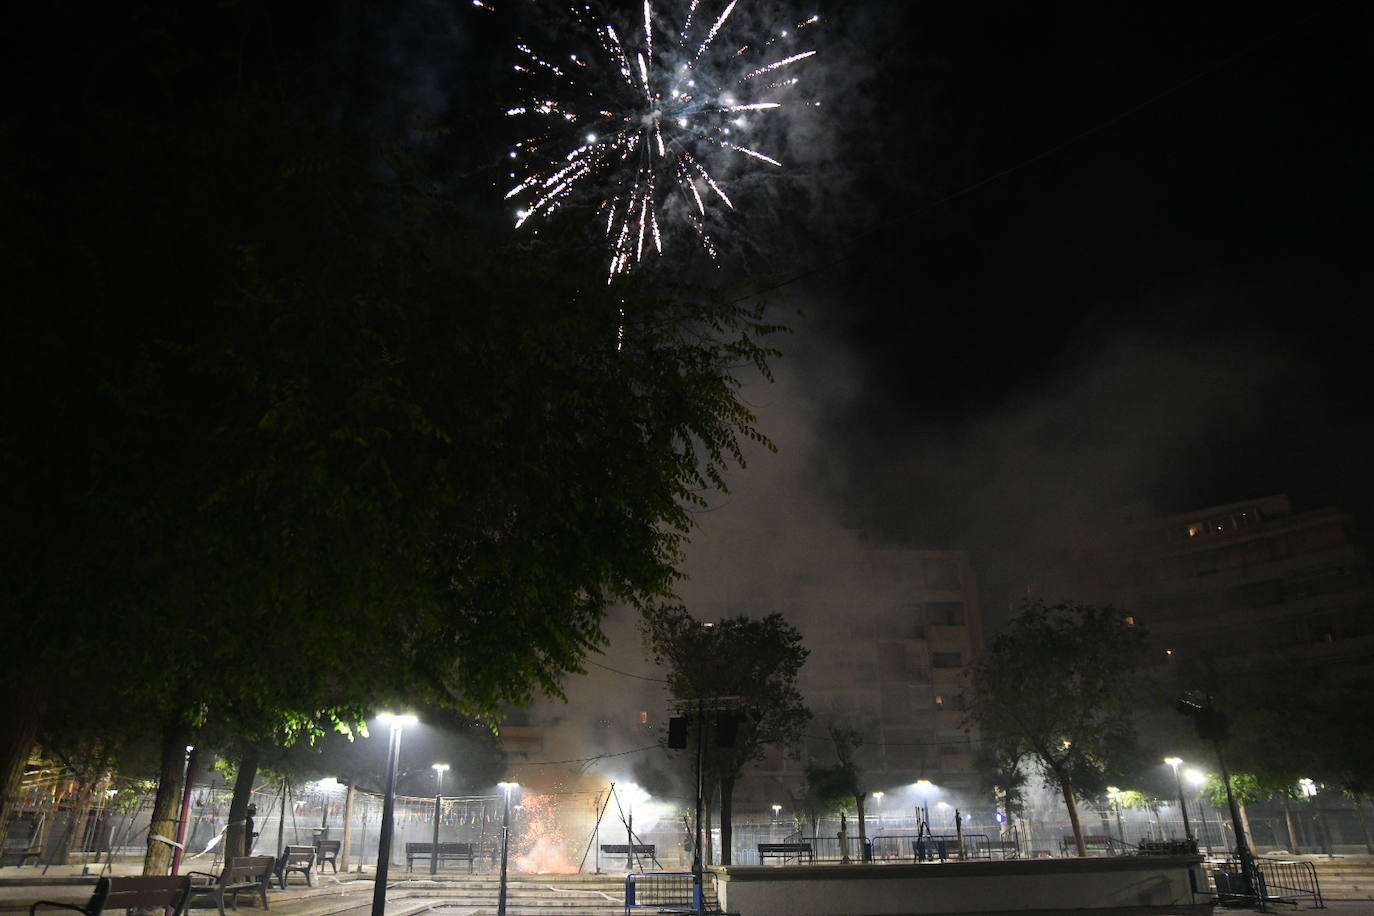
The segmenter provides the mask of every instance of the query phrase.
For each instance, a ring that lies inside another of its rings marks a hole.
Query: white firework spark
[[[624,37],[614,24],[594,18],[588,4],[570,7],[571,20],[590,36],[591,54],[566,53],[549,60],[524,43],[516,44],[521,58],[514,68],[534,81],[530,98],[506,113],[534,127],[511,151],[513,185],[505,196],[519,200],[516,227],[536,218],[546,218],[571,201],[590,202],[605,210],[604,226],[610,250],[608,282],[665,247],[659,212],[678,216],[690,224],[701,247],[714,259],[717,249],[707,230],[708,198],[735,209],[718,170],[741,157],[779,169],[783,162],[749,142],[750,119],[769,116],[785,106],[780,97],[799,82],[795,76],[771,82],[757,77],[794,67],[817,53],[814,49],[796,50],[800,32],[818,21],[817,15],[752,41],[725,41],[736,9],[750,0],[730,0],[713,15],[698,9],[702,0],[686,0],[675,27],[666,26],[650,0],[643,0],[642,19]],[[665,210],[675,197],[684,203]]]

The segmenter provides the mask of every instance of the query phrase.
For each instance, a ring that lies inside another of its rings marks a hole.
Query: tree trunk
[[[732,776],[722,776],[720,783],[720,804],[721,848],[720,864],[724,866],[732,865],[732,807],[734,780]]]
[[[337,862],[337,866],[340,871],[347,873],[349,864],[349,851],[352,839],[352,828],[355,798],[355,786],[348,784],[344,812],[344,819],[340,851]]]
[[[1255,846],[1247,809],[1244,802],[1237,798],[1237,807],[1247,847],[1251,850],[1252,854],[1255,852]]]
[[[1354,796],[1355,807],[1361,826],[1368,854],[1374,855],[1374,836],[1371,832],[1370,820],[1366,808],[1368,801],[1365,796]]]
[[[710,866],[714,864],[714,849],[711,841],[712,833],[711,826],[712,818],[711,797],[707,792],[702,801],[702,821],[700,827],[702,833],[699,841],[702,845],[702,861],[704,866]]]
[[[1288,834],[1291,848],[1291,853],[1296,855],[1302,853],[1301,845],[1295,828],[1292,809],[1289,798],[1282,798],[1282,805],[1284,812],[1286,829]]]
[[[855,794],[855,798],[859,829],[860,851],[860,862],[872,862],[866,832],[865,801],[867,792],[859,792]]]
[[[192,735],[191,727],[181,721],[163,727],[159,780],[152,813],[143,870],[144,875],[167,875],[170,871],[174,846],[167,842],[175,839],[185,769],[186,749]]]
[[[240,757],[231,800],[225,837],[225,850],[226,864],[229,858],[247,855],[251,844],[251,837],[246,837],[245,822],[259,763],[259,748],[254,744],[245,743],[241,746]]]
[[[73,853],[81,851],[84,842],[96,786],[95,782],[79,780],[76,789],[68,795],[70,813],[67,822],[67,828],[55,857],[56,863],[65,864],[70,863]]]
[[[12,691],[7,699],[5,715],[0,716],[0,849],[5,848],[5,841],[26,768],[34,747],[36,733],[44,705],[44,695],[38,688],[21,685]]]
[[[1060,785],[1072,828],[1078,857],[1086,857],[1086,848],[1071,778],[1066,774],[1060,776]]]

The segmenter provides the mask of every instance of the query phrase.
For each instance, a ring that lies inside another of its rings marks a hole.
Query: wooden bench
[[[814,862],[814,853],[812,845],[808,843],[767,843],[756,845],[761,865],[769,858],[779,858],[785,860],[795,858],[800,862],[802,858],[809,862]]]
[[[624,856],[628,858],[632,856],[643,856],[655,860],[656,844],[602,844],[599,849],[603,854]]]
[[[337,858],[341,850],[341,840],[318,840],[313,844],[316,851],[316,861],[322,869],[324,864],[329,864],[334,873],[338,873]]]
[[[1090,854],[1094,852],[1113,852],[1116,842],[1115,838],[1108,835],[1083,835],[1085,851]],[[1060,846],[1063,856],[1072,856],[1077,855],[1077,846],[1073,835],[1062,836]]]
[[[413,871],[414,859],[436,860],[440,863],[451,860],[456,861],[466,860],[471,871],[475,856],[473,844],[464,842],[442,842],[438,844],[438,850],[436,856],[434,844],[426,842],[406,842],[407,871]]]
[[[97,916],[106,910],[167,909],[171,916],[181,916],[191,895],[193,879],[188,875],[178,876],[112,876],[100,878],[90,899],[85,905],[47,901],[37,901],[30,906],[30,916],[40,907],[53,907],[74,910],[90,916]]]
[[[267,893],[276,870],[276,858],[271,856],[247,856],[231,858],[219,875],[203,872],[192,872],[188,875],[206,879],[192,887],[192,898],[211,897],[217,906],[221,916],[225,916],[225,899],[229,900],[232,908],[237,909],[239,895],[246,892],[255,894],[259,897],[263,910],[269,909]]]
[[[299,845],[287,845],[284,850],[276,865],[276,876],[281,887],[285,889],[288,876],[293,872],[302,874],[305,878],[307,886],[313,887],[311,873],[316,863],[316,850],[315,846]]]

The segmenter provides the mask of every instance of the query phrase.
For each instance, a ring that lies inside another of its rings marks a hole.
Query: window
[[[961,653],[957,652],[932,652],[932,667],[937,668],[959,668],[962,664]]]
[[[964,621],[964,606],[962,602],[929,602],[926,606],[927,623],[934,625],[962,625]]]

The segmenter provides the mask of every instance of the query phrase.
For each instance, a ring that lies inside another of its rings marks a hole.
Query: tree
[[[843,810],[852,804],[856,811],[862,860],[868,861],[868,848],[866,832],[865,803],[868,793],[862,786],[862,772],[857,759],[857,753],[863,742],[862,734],[856,729],[832,723],[827,730],[835,751],[836,763],[827,765],[812,761],[806,765],[804,799],[811,818],[812,834],[817,833],[819,813]],[[848,855],[844,849],[841,855]]]
[[[14,130],[48,104],[40,97],[0,125],[16,160],[0,180],[27,235],[4,250],[15,288],[27,291],[0,394],[23,410],[0,433],[3,606],[23,649],[0,675],[0,686],[22,709],[0,727],[0,823],[4,822],[27,754],[48,710],[114,682],[164,749],[154,832],[171,830],[185,746],[206,726],[255,744],[296,741],[359,722],[383,701],[426,701],[484,715],[557,686],[601,640],[600,620],[612,603],[644,608],[667,595],[695,504],[741,456],[741,439],[762,439],[738,396],[738,366],[767,371],[762,312],[713,291],[606,285],[553,225],[533,249],[507,244],[472,218],[449,181],[423,172],[431,152],[337,110],[343,91],[317,62],[326,58],[367,86],[369,60],[336,60],[336,20],[266,3],[173,6],[153,16],[101,11],[62,26],[79,83],[57,132]]]
[[[732,802],[734,786],[745,767],[762,759],[769,745],[791,750],[802,737],[802,731],[810,717],[796,684],[808,652],[802,645],[801,634],[778,613],[757,620],[744,616],[724,618],[714,623],[698,621],[680,606],[661,608],[645,617],[646,632],[655,661],[667,670],[668,690],[680,709],[692,720],[688,745],[692,749],[702,740],[704,778],[719,785],[722,864],[730,864],[732,853]],[[696,713],[699,701],[707,708],[719,708],[714,741]]]
[[[1132,711],[1138,700],[1138,675],[1146,655],[1146,635],[1114,608],[1072,604],[1047,605],[1037,601],[1029,602],[970,669],[971,695],[966,721],[979,729],[985,743],[993,745],[1002,759],[1031,758],[1063,795],[1079,855],[1086,855],[1076,799],[1078,792],[1093,788],[1082,784],[1118,767],[1133,741]]]

